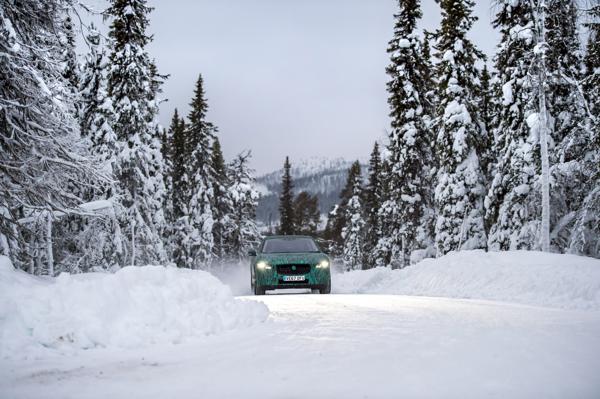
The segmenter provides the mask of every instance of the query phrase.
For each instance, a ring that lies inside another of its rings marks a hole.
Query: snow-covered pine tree
[[[279,199],[280,201],[279,206],[280,222],[278,230],[278,234],[287,235],[295,234],[296,227],[293,203],[294,196],[293,191],[293,184],[291,174],[291,165],[288,157],[286,156],[283,170],[282,181],[282,189]]]
[[[218,138],[214,137],[211,153],[211,170],[212,174],[211,179],[214,203],[212,204],[214,221],[213,228],[213,236],[214,246],[213,253],[218,261],[224,260],[230,253],[230,246],[231,236],[234,230],[233,222],[231,218],[233,211],[233,204],[228,190],[231,183],[229,180],[230,175],[226,165]]]
[[[379,148],[379,144],[375,142],[370,158],[369,165],[368,180],[367,185],[364,190],[365,228],[364,251],[365,258],[363,264],[365,268],[372,267],[375,263],[374,250],[380,237],[380,219],[378,213],[382,203],[384,194],[383,190],[381,154]]]
[[[82,70],[79,89],[81,100],[79,119],[81,135],[89,141],[92,154],[99,160],[109,176],[113,174],[112,163],[117,154],[118,147],[117,138],[112,128],[112,116],[114,112],[111,100],[107,93],[105,74],[106,67],[104,49],[102,45],[102,38],[95,26],[91,23],[86,41],[89,47],[89,51],[86,55]],[[103,195],[111,196],[111,191],[108,186],[101,190],[95,190],[92,196]]]
[[[307,191],[303,191],[298,194],[294,200],[294,211],[296,227],[296,233],[315,236],[319,227],[320,219],[320,215],[317,195],[310,195]]]
[[[166,194],[163,200],[163,206],[165,217],[165,226],[163,240],[168,259],[173,259],[173,249],[175,229],[175,220],[173,210],[173,185],[174,163],[175,154],[174,151],[174,146],[175,130],[184,129],[184,123],[179,117],[177,109],[175,109],[170,125],[168,129],[163,129],[161,136],[161,154],[163,158],[164,165],[163,174],[163,179]],[[186,137],[180,133],[178,139]]]
[[[499,10],[493,22],[494,27],[500,30],[501,40],[494,60],[497,73],[497,82],[494,86],[494,98],[498,98],[498,111],[493,132],[494,140],[494,152],[498,157],[493,170],[493,179],[485,201],[486,213],[486,223],[489,228],[488,245],[490,250],[531,249],[537,244],[538,216],[537,208],[539,199],[534,190],[534,185],[539,172],[539,144],[530,133],[526,119],[535,110],[534,94],[529,70],[534,61],[533,14],[530,0],[505,0],[499,3]]]
[[[215,203],[212,179],[214,175],[211,164],[212,146],[215,136],[215,126],[206,120],[206,115],[208,108],[203,85],[203,79],[200,74],[197,80],[186,130],[187,157],[188,161],[186,168],[190,186],[189,209],[189,233],[186,233],[189,241],[191,268],[210,268],[214,257],[214,239],[213,235],[214,211],[213,207]]]
[[[562,252],[568,248],[571,235],[573,216],[580,206],[589,189],[589,172],[584,168],[586,148],[590,137],[585,131],[586,109],[583,96],[579,87],[581,79],[582,61],[578,17],[578,6],[576,0],[547,0],[546,27],[546,37],[547,49],[545,53],[546,60],[548,107],[551,125],[549,145],[550,173],[550,245]]]
[[[68,84],[68,90],[73,94],[77,93],[80,84],[79,79],[80,74],[79,65],[76,52],[76,38],[73,18],[71,14],[74,13],[73,0],[64,0],[64,4],[61,12],[62,28],[57,32],[60,44],[61,54],[62,73]],[[72,106],[73,112],[77,112],[78,107],[77,100]]]
[[[72,213],[80,212],[76,207],[83,201],[78,196],[66,190],[67,186],[84,186],[100,174],[89,161],[79,138],[77,124],[71,111],[74,99],[63,74],[60,37],[63,33],[62,16],[69,11],[70,3],[62,0],[33,0],[25,2],[2,2],[0,9],[0,67],[3,82],[0,86],[0,169],[2,177],[0,181],[0,253],[9,256],[17,266],[36,274],[53,274],[61,271],[54,268],[52,245],[52,234],[53,211]]]
[[[168,250],[171,260],[179,267],[192,267],[192,263],[190,243],[190,236],[192,233],[190,222],[189,203],[191,194],[190,179],[188,173],[188,167],[190,160],[189,146],[187,140],[187,130],[185,122],[179,115],[177,109],[175,109],[169,129],[169,135],[172,136],[171,155],[171,162],[172,164],[170,176],[172,188],[168,194],[170,198],[170,216],[171,222],[168,229],[171,230],[171,235],[167,242]]]
[[[576,213],[569,244],[568,252],[600,258],[600,170],[598,166],[600,162],[600,1],[596,0],[590,4],[588,28],[588,42],[584,60],[585,66],[585,73],[581,85],[586,96],[587,115],[585,124],[587,131],[584,135],[586,142],[581,158],[581,165],[584,172],[586,193],[580,206]]]
[[[388,252],[384,258],[394,267],[410,265],[410,253],[416,248],[417,229],[421,224],[427,197],[425,192],[430,189],[428,181],[431,152],[431,139],[424,121],[424,105],[426,101],[427,83],[423,73],[428,68],[421,57],[421,43],[415,32],[418,19],[422,16],[419,0],[400,0],[393,38],[389,43],[388,52],[392,61],[386,70],[391,79],[387,84],[389,96],[388,102],[391,109],[392,128],[389,134],[388,157],[390,168],[388,178],[388,192],[379,212],[386,234],[379,238],[377,253],[382,253],[381,248],[385,248]]]
[[[157,119],[158,104],[155,68],[145,48],[152,38],[146,32],[150,8],[145,0],[111,0],[111,4],[105,15],[112,18],[109,34],[111,38],[110,66],[107,74],[108,86],[108,93],[112,101],[114,112],[112,123],[119,145],[114,171],[117,179],[123,208],[122,229],[128,236],[130,252],[127,261],[131,264],[149,264],[164,260],[165,254],[162,242],[162,232],[164,228],[163,199],[164,195],[163,168]]]
[[[344,241],[342,237],[342,231],[347,222],[347,215],[346,208],[349,201],[353,194],[353,186],[356,179],[362,180],[360,164],[353,163],[349,169],[345,185],[339,196],[340,200],[329,213],[324,233],[324,237],[329,243],[329,250],[333,256],[338,256],[343,254],[343,245]]]
[[[246,258],[249,250],[255,248],[260,241],[260,233],[255,221],[257,202],[258,204],[259,194],[254,187],[254,180],[251,170],[248,165],[250,156],[250,152],[245,152],[237,155],[228,167],[230,184],[229,190],[229,195],[232,201],[232,207],[233,211],[231,215],[233,229],[229,239],[230,253],[233,259],[239,261]]]
[[[482,128],[476,101],[477,86],[480,79],[480,73],[476,68],[476,62],[483,59],[483,55],[466,36],[476,19],[472,14],[473,1],[467,0],[440,0],[442,15],[441,27],[435,32],[437,57],[440,61],[436,68],[436,80],[440,89],[437,117],[436,155],[439,166],[435,191],[435,200],[437,213],[435,245],[439,256],[453,250],[481,248],[486,248],[486,238],[483,220],[483,197],[485,190],[484,176],[480,164],[480,155],[488,141]]]
[[[342,259],[346,270],[354,270],[360,268],[364,257],[363,251],[365,227],[364,215],[362,203],[362,176],[360,172],[360,163],[357,161],[352,165],[351,170],[358,171],[358,173],[352,173],[351,189],[352,187],[351,195],[345,207],[345,224],[342,229],[343,249]]]

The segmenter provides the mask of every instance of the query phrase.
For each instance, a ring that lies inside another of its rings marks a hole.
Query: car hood
[[[267,262],[272,265],[285,264],[295,263],[296,264],[316,264],[323,260],[328,259],[326,255],[322,253],[274,253],[272,254],[261,254],[257,257],[257,261],[262,260]]]

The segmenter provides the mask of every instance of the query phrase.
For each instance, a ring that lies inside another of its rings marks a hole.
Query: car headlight
[[[258,261],[256,265],[257,269],[264,270],[270,270],[271,268],[271,267],[267,262],[263,261]]]
[[[328,260],[322,260],[317,264],[317,268],[328,268],[329,266],[330,265]]]

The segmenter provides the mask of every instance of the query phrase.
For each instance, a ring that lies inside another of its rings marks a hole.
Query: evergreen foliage
[[[213,141],[211,152],[211,169],[212,174],[211,179],[214,202],[212,206],[214,219],[213,230],[213,240],[214,244],[213,253],[216,259],[223,259],[230,252],[229,245],[232,232],[234,228],[230,215],[233,213],[233,204],[228,191],[230,184],[227,166],[224,159],[219,140],[216,136]]]
[[[282,187],[280,197],[279,211],[280,215],[280,224],[278,230],[278,234],[287,235],[293,235],[296,231],[296,221],[294,211],[294,206],[293,201],[294,197],[293,190],[293,184],[290,169],[292,168],[288,157],[286,157],[283,170],[282,181]]]
[[[495,67],[498,72],[498,82],[494,87],[494,96],[499,99],[497,119],[494,129],[494,152],[497,156],[493,179],[485,201],[486,211],[486,223],[489,227],[488,246],[492,250],[531,249],[535,245],[537,238],[538,213],[536,207],[534,188],[536,177],[539,173],[539,147],[530,134],[526,119],[534,111],[533,92],[529,71],[533,62],[533,12],[530,1],[520,1],[516,4],[511,1],[503,1],[493,23],[501,32],[501,40],[495,60]]]
[[[124,211],[122,218],[122,230],[130,243],[127,263],[134,264],[151,264],[165,260],[166,255],[162,243],[163,230],[165,226],[163,210],[164,196],[163,168],[157,119],[158,106],[157,91],[155,85],[155,68],[145,48],[152,38],[146,33],[148,22],[148,14],[152,9],[146,5],[146,0],[113,0],[105,15],[113,17],[110,29],[111,44],[110,65],[108,72],[108,93],[112,100],[114,112],[112,123],[112,128],[117,138],[119,145],[114,172],[118,181],[119,193]],[[122,264],[127,262],[123,259]]]
[[[399,4],[400,10],[396,17],[394,36],[390,42],[388,49],[391,59],[387,72],[391,79],[388,83],[389,103],[391,109],[392,129],[389,135],[388,153],[389,157],[388,192],[379,212],[385,234],[379,237],[377,253],[385,255],[378,263],[407,266],[410,262],[410,253],[416,248],[417,230],[422,221],[427,197],[425,192],[428,188],[428,162],[432,157],[430,149],[431,138],[425,123],[426,94],[428,87],[427,77],[424,73],[428,66],[422,59],[421,43],[415,32],[418,20],[421,16],[420,4],[418,0],[401,0]]]
[[[2,74],[0,89],[0,192],[0,253],[10,256],[17,266],[37,274],[55,274],[54,255],[52,248],[52,225],[55,210],[66,213],[79,213],[78,206],[83,200],[79,195],[69,191],[66,187],[86,187],[95,181],[100,174],[87,158],[85,149],[79,141],[78,124],[72,112],[72,105],[77,101],[63,73],[62,47],[58,33],[64,32],[60,21],[64,11],[70,7],[66,1],[56,1],[50,2],[33,0],[24,2],[3,2],[0,8],[0,68]]]
[[[347,222],[347,205],[353,194],[354,181],[362,179],[361,172],[360,163],[354,162],[349,169],[345,185],[340,194],[340,202],[330,211],[324,233],[324,237],[330,244],[329,251],[335,256],[342,255],[343,251],[344,240],[342,236],[343,229]]]
[[[312,196],[306,191],[301,191],[296,197],[294,201],[294,211],[296,226],[296,233],[300,234],[316,236],[320,221],[320,215],[318,202],[318,198],[316,195]]]
[[[350,196],[345,207],[345,223],[342,229],[343,249],[342,259],[347,271],[360,268],[364,257],[363,249],[364,243],[364,234],[365,222],[363,216],[362,195],[362,177],[360,169],[360,164],[357,160],[350,169],[348,182],[351,191],[346,194]]]
[[[216,129],[212,123],[206,121],[208,106],[205,96],[201,74],[197,80],[187,125],[185,130],[186,138],[186,170],[189,181],[189,202],[188,215],[184,215],[180,233],[187,242],[189,267],[196,268],[209,268],[213,260],[214,243],[213,228],[215,219],[213,207],[215,203],[212,163],[212,145]]]
[[[441,0],[442,18],[441,26],[435,34],[436,42],[435,49],[439,63],[436,67],[436,80],[440,90],[437,112],[437,122],[436,157],[439,166],[435,191],[435,200],[437,215],[435,234],[435,240],[438,256],[453,250],[481,248],[486,248],[486,238],[483,220],[483,197],[485,190],[485,182],[480,160],[488,141],[480,119],[480,114],[476,104],[477,85],[480,80],[480,73],[475,66],[476,62],[483,59],[482,54],[466,36],[476,19],[472,14],[473,1],[468,0]]]
[[[365,257],[363,263],[365,267],[376,264],[375,254],[374,251],[380,236],[380,221],[379,210],[383,201],[384,193],[382,170],[382,161],[378,143],[375,142],[370,158],[369,164],[368,183],[364,190],[365,228],[364,253]]]
[[[231,185],[229,189],[232,205],[231,224],[233,228],[229,237],[229,249],[231,257],[235,260],[241,261],[245,259],[249,250],[256,247],[260,240],[260,233],[256,224],[255,218],[257,203],[259,195],[253,185],[254,181],[251,170],[248,165],[250,157],[250,152],[245,152],[237,155],[235,159],[231,162],[228,169],[229,173],[229,178]]]

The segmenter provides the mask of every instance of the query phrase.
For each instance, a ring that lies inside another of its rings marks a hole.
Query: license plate
[[[303,275],[296,275],[292,276],[283,276],[283,281],[305,281],[305,276]]]

